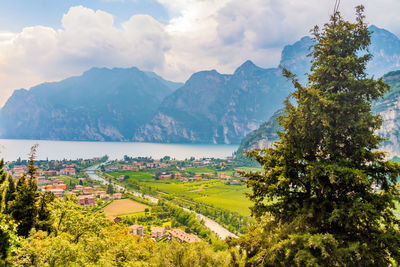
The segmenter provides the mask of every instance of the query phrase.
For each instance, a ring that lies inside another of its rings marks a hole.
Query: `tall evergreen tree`
[[[3,212],[7,214],[10,214],[10,210],[9,207],[11,203],[15,198],[15,193],[16,189],[15,186],[15,182],[11,175],[9,175],[8,178],[8,182],[7,189],[5,193],[4,205],[4,209]]]
[[[3,159],[1,159],[0,162],[0,184],[1,184],[5,181],[7,177],[7,173],[6,173],[4,168],[5,164]]]
[[[381,125],[381,117],[371,114],[371,104],[385,93],[389,88],[382,79],[374,80],[365,74],[366,65],[371,56],[368,51],[370,34],[364,21],[363,7],[356,7],[356,23],[351,23],[344,20],[337,10],[321,30],[316,26],[313,32],[315,43],[312,54],[312,64],[307,86],[302,86],[289,71],[283,70],[284,75],[291,79],[296,89],[291,95],[297,104],[292,104],[290,99],[285,101],[285,115],[279,120],[284,129],[280,134],[280,141],[272,148],[248,152],[248,156],[255,158],[263,167],[263,172],[244,174],[248,178],[247,185],[253,190],[249,195],[254,204],[252,214],[259,220],[259,226],[249,231],[249,235],[242,239],[241,244],[247,253],[249,263],[258,265],[339,266],[387,266],[394,262],[400,263],[400,241],[399,222],[393,213],[399,194],[396,183],[400,168],[398,164],[385,160],[385,153],[376,150],[383,139],[374,133]]]
[[[17,231],[18,235],[26,237],[28,236],[30,231],[36,222],[38,209],[36,204],[39,195],[37,191],[36,174],[36,168],[34,165],[34,161],[36,154],[37,144],[31,148],[27,173],[18,179],[15,195],[15,199],[11,202],[10,206],[10,210],[11,214],[14,219],[18,224]],[[28,182],[26,176],[28,176]]]
[[[38,213],[36,225],[36,229],[38,230],[47,231],[48,233],[52,232],[51,210],[50,209],[49,204],[53,202],[55,198],[54,194],[51,192],[46,191],[46,192],[41,193],[40,196],[38,206]]]

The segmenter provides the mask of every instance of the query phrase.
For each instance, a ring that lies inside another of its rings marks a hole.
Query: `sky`
[[[285,45],[292,44],[308,33],[312,27],[327,22],[334,6],[334,0],[137,0],[0,0],[0,108],[16,88],[28,88],[46,81],[57,81],[72,76],[76,76],[93,67],[137,67],[143,70],[153,71],[169,80],[184,82],[196,71],[215,69],[222,73],[231,73],[241,64],[248,59],[262,67],[276,67],[279,63],[281,52]],[[340,10],[347,19],[354,20],[354,7],[362,3],[366,9],[366,21],[400,36],[400,0],[341,0]]]

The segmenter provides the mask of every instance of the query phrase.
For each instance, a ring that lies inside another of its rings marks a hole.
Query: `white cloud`
[[[28,88],[40,82],[56,80],[78,74],[94,66],[101,67],[125,67],[136,66],[143,69],[155,71],[167,78],[182,81],[186,80],[193,72],[206,69],[215,69],[224,73],[230,73],[245,60],[250,59],[260,66],[267,67],[277,66],[283,46],[294,42],[308,33],[314,25],[326,22],[333,8],[333,0],[310,0],[305,1],[289,0],[157,0],[169,10],[172,17],[164,26],[149,15],[135,15],[121,25],[115,25],[113,15],[100,10],[96,11],[82,6],[73,7],[62,17],[62,29],[40,26],[25,27],[20,33],[0,32],[0,107],[14,90],[21,87]],[[354,19],[354,7],[360,3],[366,6],[367,21],[390,30],[396,34],[400,34],[400,17],[397,13],[400,8],[400,0],[347,0],[342,2],[341,9],[346,18]]]
[[[6,33],[0,35],[0,88],[1,92],[0,99],[1,106],[11,94],[13,89],[24,87],[28,88],[43,81],[58,80],[73,75],[77,75],[94,66],[103,67],[127,67],[136,66],[146,69],[153,69],[164,64],[165,58],[164,54],[169,48],[168,36],[165,31],[163,26],[153,18],[147,15],[134,15],[122,25],[122,29],[117,28],[114,24],[112,15],[102,11],[96,11],[80,6],[70,8],[62,20],[62,29],[58,30],[48,27],[41,26],[27,27],[17,34]]]

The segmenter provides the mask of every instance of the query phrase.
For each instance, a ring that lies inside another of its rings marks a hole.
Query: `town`
[[[164,183],[186,184],[192,186],[209,183],[218,183],[227,186],[243,186],[240,176],[241,169],[236,167],[237,163],[231,157],[224,159],[216,159],[212,158],[179,160],[172,159],[167,156],[158,160],[150,158],[132,158],[125,156],[123,160],[109,160],[107,156],[100,158],[61,161],[53,160],[39,160],[35,162],[36,174],[36,180],[39,192],[51,192],[56,197],[74,196],[76,203],[83,207],[93,210],[101,210],[108,218],[116,223],[123,223],[129,225],[130,233],[144,238],[148,237],[158,242],[168,241],[175,239],[181,242],[194,243],[202,240],[199,236],[182,223],[178,223],[165,204],[155,204],[134,196],[128,190],[132,184],[132,175],[139,179],[145,179],[151,177],[148,181]],[[27,161],[6,162],[5,169],[16,180],[27,173]],[[104,183],[90,178],[85,170],[91,166],[98,166],[96,173],[109,183]],[[138,182],[137,187],[132,188],[141,192],[149,193],[148,188]],[[115,209],[121,210],[114,214]],[[159,208],[165,209],[160,213]],[[203,238],[208,237],[204,233]]]

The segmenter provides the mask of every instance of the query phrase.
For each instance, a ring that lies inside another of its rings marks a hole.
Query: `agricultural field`
[[[144,212],[146,208],[150,208],[149,206],[139,203],[129,199],[123,199],[119,200],[116,200],[104,208],[104,211],[107,217],[112,217],[131,214],[135,213]]]
[[[186,196],[199,201],[210,204],[214,206],[237,212],[245,216],[249,216],[251,203],[245,195],[244,192],[250,192],[245,185],[227,185],[225,180],[214,179],[192,182],[186,182],[184,183],[177,180],[156,180],[151,174],[136,172],[112,172],[114,173],[108,173],[117,178],[121,175],[128,175],[130,178],[125,182],[129,184],[135,182],[141,185],[149,186],[155,188],[160,191],[169,194],[173,194],[179,196]],[[204,172],[206,168],[198,168]]]

